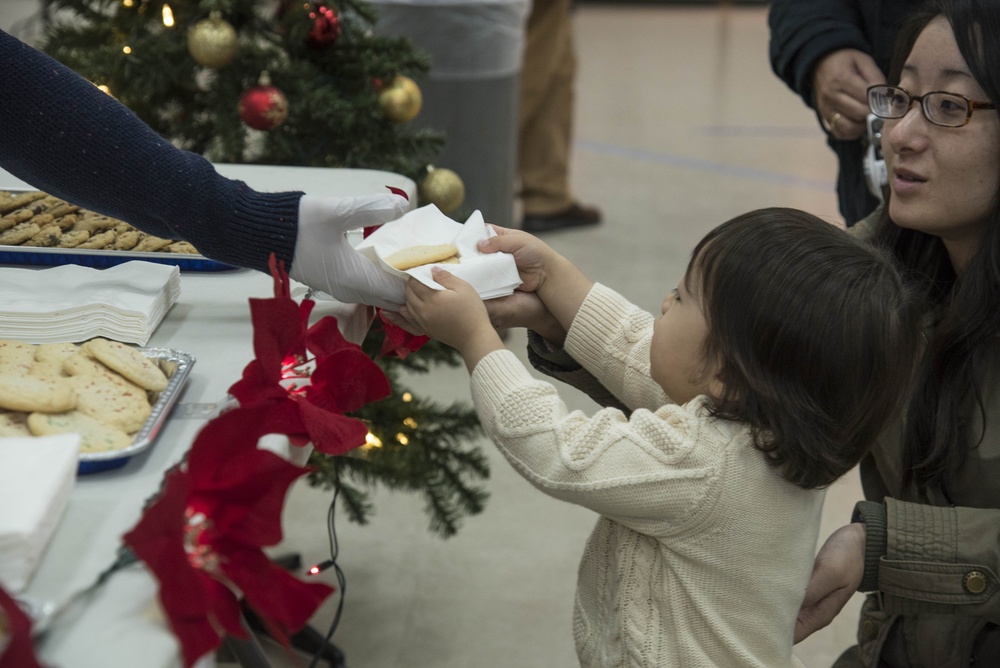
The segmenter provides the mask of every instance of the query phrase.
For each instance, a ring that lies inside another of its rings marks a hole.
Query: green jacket
[[[1000,336],[995,347],[982,363],[980,380],[985,416],[970,401],[966,433],[985,436],[976,448],[964,443],[967,454],[962,464],[948,471],[942,487],[927,490],[901,486],[902,424],[896,424],[886,431],[860,466],[862,484],[867,501],[857,504],[854,520],[866,521],[868,556],[861,591],[873,591],[863,607],[858,635],[864,665],[876,665],[877,657],[892,667],[934,666],[1000,665],[1000,524]],[[870,233],[877,212],[849,230],[862,237]]]

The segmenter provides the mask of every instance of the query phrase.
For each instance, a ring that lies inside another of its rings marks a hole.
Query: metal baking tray
[[[133,456],[149,448],[154,442],[165,422],[171,410],[177,401],[196,360],[194,356],[177,350],[166,348],[149,348],[141,347],[136,349],[159,366],[169,379],[167,387],[158,393],[151,393],[152,411],[143,426],[134,436],[132,444],[122,449],[107,451],[79,453],[78,474],[89,474],[121,467]]]
[[[186,254],[162,252],[143,252],[116,250],[34,247],[0,245],[0,264],[10,264],[56,266],[67,264],[75,264],[97,268],[105,268],[133,260],[140,260],[175,266],[188,271],[219,271],[235,269],[236,267],[209,259],[199,254]],[[42,192],[36,189],[11,187],[1,189],[10,193]]]

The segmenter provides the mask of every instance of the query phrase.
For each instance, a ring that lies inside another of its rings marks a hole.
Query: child
[[[890,260],[858,240],[808,214],[788,209],[766,209],[739,216],[709,233],[695,248],[684,278],[665,300],[657,320],[605,286],[593,282],[541,241],[523,232],[504,230],[482,248],[514,253],[525,291],[534,293],[565,333],[565,349],[632,413],[606,407],[590,417],[567,410],[550,384],[533,378],[513,353],[505,350],[483,303],[469,285],[438,267],[433,275],[444,291],[408,281],[404,315],[428,334],[459,350],[470,370],[474,402],[485,429],[517,471],[546,494],[590,508],[600,515],[580,564],[574,615],[576,650],[582,666],[778,667],[802,665],[792,655],[793,627],[812,566],[824,489],[857,463],[904,396],[916,350],[917,308]]]

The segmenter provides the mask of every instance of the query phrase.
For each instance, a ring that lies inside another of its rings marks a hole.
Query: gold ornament
[[[194,24],[188,31],[187,40],[188,50],[195,61],[201,66],[217,69],[227,65],[235,56],[238,49],[238,35],[233,26],[223,19],[218,11],[212,11],[209,17]]]
[[[379,105],[386,117],[390,120],[397,123],[405,123],[416,117],[422,107],[422,94],[417,84],[408,77],[400,75],[395,77],[390,83],[385,86],[379,95]]]
[[[428,167],[428,173],[420,183],[418,189],[419,198],[421,203],[431,203],[444,213],[448,214],[454,211],[463,203],[465,196],[465,187],[461,178],[451,169]]]

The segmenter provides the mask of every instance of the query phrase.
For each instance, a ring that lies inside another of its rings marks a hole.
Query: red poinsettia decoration
[[[31,638],[31,620],[20,608],[16,601],[0,586],[0,668],[42,668],[35,654]]]
[[[355,344],[346,341],[338,329],[336,319],[327,316],[309,328],[307,320],[315,302],[304,300],[300,306],[291,299],[289,279],[283,268],[276,266],[272,257],[271,268],[275,281],[275,297],[271,299],[250,299],[251,315],[254,328],[254,349],[256,357],[244,370],[242,378],[228,390],[243,407],[252,407],[265,413],[268,432],[286,434],[296,446],[310,442],[321,452],[336,456],[364,444],[368,429],[364,422],[343,415],[389,395],[390,387],[384,372]]]
[[[415,335],[396,325],[385,318],[382,309],[378,310],[379,321],[384,332],[383,342],[379,355],[384,356],[396,356],[404,360],[410,352],[418,351],[426,342],[430,340],[428,336],[422,335]]]
[[[240,405],[209,422],[197,436],[183,465],[167,474],[160,494],[146,509],[140,522],[123,538],[136,555],[146,563],[160,581],[160,599],[171,626],[180,641],[186,667],[217,647],[224,635],[246,636],[240,615],[241,601],[255,612],[275,638],[283,642],[302,627],[333,589],[324,583],[304,583],[271,562],[261,549],[281,541],[281,512],[289,486],[307,471],[257,446],[266,434],[285,434],[298,445],[311,441],[318,450],[335,456],[364,443],[368,429],[361,421],[343,415],[389,394],[389,383],[381,369],[364,354],[360,347],[345,340],[332,316],[307,326],[313,303],[307,299],[300,305],[291,300],[289,277],[271,256],[275,298],[250,300],[256,358],[245,368],[242,379],[229,389]]]
[[[253,409],[237,408],[212,420],[202,429],[192,446],[185,466],[173,469],[166,477],[160,495],[147,507],[140,521],[123,539],[149,567],[161,583],[159,597],[170,624],[181,645],[184,664],[188,666],[218,647],[224,635],[247,637],[240,616],[241,599],[263,619],[271,635],[282,642],[302,627],[334,588],[322,583],[304,583],[274,564],[261,549],[281,541],[281,512],[289,486],[309,470],[294,466],[274,453],[256,448],[259,438],[266,433],[266,415]]]

